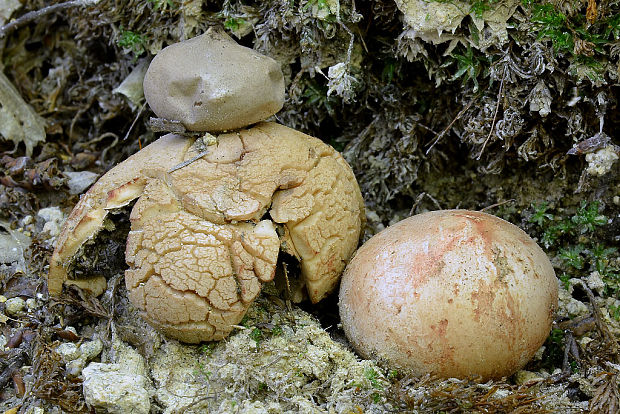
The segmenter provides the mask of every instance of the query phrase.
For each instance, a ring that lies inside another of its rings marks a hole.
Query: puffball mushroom
[[[211,29],[202,35],[166,47],[157,54],[149,66],[144,81],[144,94],[152,110],[161,118],[179,121],[190,131],[205,131],[214,132],[241,128],[268,118],[280,110],[284,101],[284,79],[280,66],[276,61],[253,50],[239,45],[226,34]]]
[[[365,358],[377,358],[394,367],[408,369],[417,375],[432,373],[445,377],[465,377],[477,375],[487,378],[499,378],[514,373],[529,361],[545,340],[549,332],[558,300],[558,286],[552,265],[543,251],[526,233],[506,221],[485,213],[463,210],[432,211],[411,217],[387,228],[370,239],[358,250],[348,265],[342,277],[339,306],[343,328],[353,347]]]
[[[83,245],[101,229],[108,212],[138,199],[130,212],[131,230],[128,236],[125,255],[129,268],[124,275],[130,299],[148,322],[169,336],[190,343],[222,339],[239,323],[264,283],[273,279],[280,248],[299,259],[302,277],[311,301],[316,303],[336,287],[345,265],[357,246],[364,217],[363,199],[352,171],[338,152],[318,139],[275,123],[261,123],[251,128],[219,135],[207,154],[183,167],[171,171],[172,167],[193,159],[203,150],[199,142],[172,134],[166,135],[119,164],[98,180],[76,205],[64,226],[51,259],[48,283],[49,294],[60,294],[64,283],[75,283],[76,279],[70,272],[72,261]],[[101,278],[82,279],[82,288],[100,288]]]

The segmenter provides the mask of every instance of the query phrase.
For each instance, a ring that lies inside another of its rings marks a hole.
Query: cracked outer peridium
[[[173,166],[198,154],[197,147],[170,133],[120,164],[102,177],[80,201],[69,217],[51,260],[48,287],[51,294],[58,294],[68,277],[67,268],[83,243],[100,229],[108,210],[124,205],[139,197],[131,212],[131,230],[127,238],[126,258],[129,268],[125,274],[130,298],[149,322],[168,335],[186,342],[197,342],[224,338],[238,324],[264,283],[273,279],[278,255],[281,246],[300,260],[301,271],[311,302],[316,303],[336,287],[341,273],[357,246],[364,217],[363,199],[353,173],[339,153],[317,139],[275,123],[261,123],[253,128],[219,135],[217,144],[209,148],[207,155],[172,173],[166,172]],[[284,226],[284,236],[278,237],[276,226]]]

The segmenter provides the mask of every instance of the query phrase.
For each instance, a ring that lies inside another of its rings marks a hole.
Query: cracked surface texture
[[[107,211],[139,197],[131,212],[131,230],[127,238],[126,258],[129,268],[126,272],[126,281],[131,301],[140,309],[147,320],[166,334],[186,342],[223,339],[238,324],[264,283],[273,279],[280,246],[300,260],[302,277],[311,300],[316,303],[335,288],[341,273],[357,246],[364,214],[363,202],[360,191],[351,169],[337,152],[319,140],[275,123],[261,123],[253,128],[219,135],[216,145],[208,147],[207,155],[173,172],[168,172],[172,166],[195,157],[202,149],[200,145],[182,142],[178,136],[168,135],[146,148],[111,170],[96,183],[75,208],[66,224],[51,262],[49,283],[50,293],[58,293],[67,277],[67,268],[80,246],[100,229]],[[168,156],[165,161],[161,159],[161,150]],[[281,227],[280,238],[275,227]]]

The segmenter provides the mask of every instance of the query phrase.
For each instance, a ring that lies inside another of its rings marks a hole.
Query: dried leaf
[[[618,390],[618,375],[610,372],[605,372],[601,374],[602,382],[597,388],[593,397],[590,402],[589,409],[591,413],[610,414],[614,414],[620,412],[620,394]]]
[[[596,20],[598,15],[597,8],[596,0],[588,0],[588,4],[586,14],[586,18],[590,24],[594,24]]]
[[[16,143],[23,142],[26,147],[26,154],[30,156],[34,147],[37,143],[45,140],[45,120],[34,111],[31,106],[26,103],[4,73],[0,72],[0,133],[5,139],[10,140]]]
[[[142,59],[134,68],[131,72],[123,81],[120,85],[113,90],[114,93],[118,93],[126,96],[134,108],[140,105],[140,103],[144,97],[143,84],[145,74],[149,64],[149,59]]]

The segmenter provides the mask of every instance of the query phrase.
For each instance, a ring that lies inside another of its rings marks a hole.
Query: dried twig
[[[485,140],[479,153],[475,160],[480,160],[485,148],[493,133],[496,123],[496,121],[499,110],[501,100],[501,96],[503,92],[504,82],[506,74],[506,68],[504,67],[502,74],[502,78],[500,84],[499,92],[498,93],[497,102],[489,134]]]
[[[479,95],[478,95],[472,99],[456,116],[444,130],[436,136],[436,137],[430,145],[425,154],[428,155],[433,148],[446,133],[450,131],[455,122],[462,117],[462,116],[473,104],[478,99]]]
[[[481,209],[480,211],[483,212],[490,209],[501,206],[505,204],[514,202],[517,200],[513,199],[509,199],[504,201],[492,204]]]
[[[95,4],[99,2],[99,0],[74,0],[56,4],[37,10],[29,12],[23,15],[0,28],[0,38],[3,38],[18,28],[35,20],[49,14],[78,6],[86,6]]]
[[[147,103],[146,100],[145,101],[141,106],[131,125],[130,126],[123,139],[123,141],[127,139],[134,127],[138,120],[142,114],[145,107]]]
[[[415,211],[419,204],[423,199],[425,197],[429,198],[434,204],[438,210],[442,210],[442,208],[438,201],[433,197],[429,194],[425,192],[421,192],[417,197],[414,203],[409,212],[409,216],[413,215]]]
[[[594,295],[591,289],[587,285],[584,281],[581,281],[581,285],[585,292],[588,297],[592,310],[593,315],[595,319],[596,325],[599,331],[603,338],[607,343],[611,351],[611,355],[615,355],[614,362],[618,363],[620,360],[620,356],[618,351],[619,347],[618,343],[616,339],[611,333],[608,328],[605,322],[600,310],[596,304]]]

